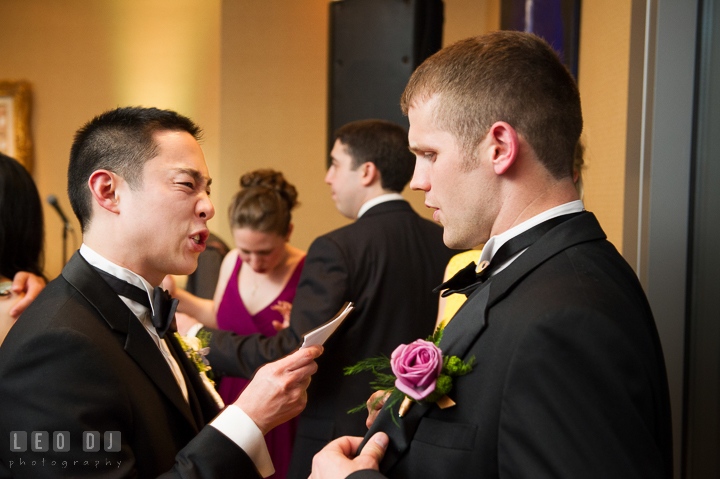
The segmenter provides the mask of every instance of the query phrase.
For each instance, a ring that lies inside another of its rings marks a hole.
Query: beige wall
[[[618,249],[622,249],[625,180],[626,144],[630,39],[631,2],[627,0],[603,0],[594,2],[583,2],[579,62],[578,82],[583,104],[584,126],[583,138],[586,145],[586,168],[584,172],[585,198],[586,208],[596,214],[609,239]]]
[[[0,79],[29,80],[33,88],[32,131],[35,146],[34,177],[42,199],[54,193],[68,216],[72,215],[66,192],[66,174],[69,150],[74,132],[85,122],[104,110],[124,105],[144,105],[176,109],[192,117],[206,128],[205,152],[211,169],[217,170],[219,143],[219,82],[220,0],[62,0],[1,0],[0,5],[2,58],[0,62]],[[62,224],[55,212],[45,205],[46,246],[45,251],[45,271],[50,278],[57,276],[62,268],[61,240]],[[70,238],[68,251],[80,246],[79,226],[73,217],[76,235]]]
[[[242,172],[266,166],[282,170],[299,189],[301,205],[296,211],[293,244],[305,250],[316,236],[348,222],[335,209],[324,181],[328,34],[328,0],[49,0],[1,0],[0,5],[2,58],[0,70],[1,79],[29,79],[34,91],[32,128],[35,144],[35,168],[33,174],[43,198],[55,193],[68,214],[70,209],[65,191],[67,158],[74,131],[95,114],[120,105],[144,105],[175,109],[192,117],[205,128],[204,150],[214,182],[213,197],[218,213],[209,226],[232,244],[225,211]],[[629,21],[629,5],[621,0],[585,1],[581,31],[580,86],[583,97],[587,140],[586,205],[599,216],[613,243],[621,245]],[[445,0],[444,44],[499,27],[499,1]],[[54,278],[61,270],[60,238],[62,225],[53,211],[46,207],[46,273]],[[421,193],[404,192],[417,210],[428,217]],[[80,246],[79,232],[70,249]]]
[[[221,171],[218,181],[220,192],[216,202],[219,218],[214,227],[230,245],[232,240],[227,220],[227,208],[231,197],[238,189],[238,179],[245,172],[265,166],[282,171],[288,180],[298,188],[300,205],[292,215],[295,227],[291,243],[305,250],[315,236],[346,223],[335,209],[323,180],[325,172],[326,96],[327,72],[328,2],[324,0],[296,0],[292,1],[260,0],[243,2],[223,0],[222,40]]]
[[[215,228],[224,239],[232,240],[225,217],[231,196],[238,188],[238,179],[244,172],[261,167],[270,167],[283,171],[288,179],[298,187],[301,205],[294,213],[295,228],[291,242],[299,248],[307,249],[314,238],[349,222],[337,212],[329,194],[329,187],[324,183],[326,152],[328,21],[329,9],[327,0],[261,1],[239,2],[235,0],[223,0],[222,33],[221,175],[216,207],[223,222],[215,222]],[[472,0],[446,0],[445,43],[487,31],[489,25],[497,25],[500,10],[491,8],[496,2],[479,2]],[[430,218],[430,211],[424,207],[424,194],[408,190],[404,193],[418,212]]]

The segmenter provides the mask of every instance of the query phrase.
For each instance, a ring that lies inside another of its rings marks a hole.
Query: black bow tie
[[[96,270],[112,289],[117,294],[132,300],[140,304],[153,311],[151,320],[160,338],[163,338],[166,333],[173,323],[174,317],[178,304],[178,300],[171,297],[168,292],[159,286],[154,288],[153,297],[153,308],[151,308],[147,292],[140,288],[116,277],[102,270],[95,268]]]
[[[529,247],[553,228],[582,213],[573,213],[551,218],[512,238],[501,246],[489,262],[485,261],[481,262],[481,267],[477,268],[476,263],[472,262],[458,272],[450,279],[432,290],[436,293],[444,290],[442,294],[443,298],[457,292],[468,296],[491,276],[493,272],[514,256]]]

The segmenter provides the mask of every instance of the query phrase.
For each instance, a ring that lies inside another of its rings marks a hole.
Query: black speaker
[[[328,102],[328,152],[332,149],[334,131],[341,126],[355,120],[374,118],[389,120],[408,127],[407,118],[403,116],[399,105],[401,95],[414,69],[426,58],[440,49],[442,41],[443,5],[442,0],[341,0],[330,3],[329,97]]]

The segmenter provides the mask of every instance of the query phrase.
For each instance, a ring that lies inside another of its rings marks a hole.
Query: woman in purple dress
[[[236,248],[230,251],[223,260],[213,301],[205,300],[177,288],[173,295],[180,300],[178,311],[193,317],[208,327],[230,330],[242,335],[258,333],[271,337],[288,323],[289,313],[306,254],[288,243],[292,230],[291,211],[297,204],[297,193],[295,187],[286,181],[281,173],[271,170],[257,170],[241,176],[239,192],[233,198],[229,211],[231,228]],[[275,470],[274,478],[285,479],[296,429],[296,418],[273,429],[265,437]],[[225,377],[220,381],[219,392],[225,404],[233,403],[249,381],[241,378]]]

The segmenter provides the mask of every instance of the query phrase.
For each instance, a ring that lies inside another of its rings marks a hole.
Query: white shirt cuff
[[[205,326],[201,323],[197,323],[190,327],[185,336],[188,337],[196,337],[196,336],[200,329],[201,329]]]
[[[263,435],[252,419],[240,408],[233,403],[220,413],[210,424],[230,439],[248,455],[263,478],[270,476],[275,472]]]

